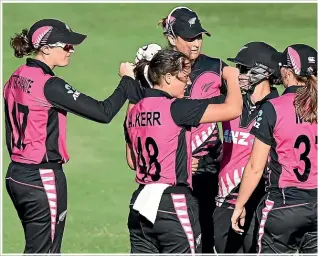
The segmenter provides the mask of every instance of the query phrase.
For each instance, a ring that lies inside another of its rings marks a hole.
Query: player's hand
[[[135,79],[134,70],[133,72],[135,65],[132,63],[126,62],[122,62],[120,65],[119,71],[118,73],[120,77],[127,76],[129,76],[133,78],[134,79]]]
[[[145,45],[139,48],[136,54],[135,63],[137,63],[142,59],[146,59],[147,61],[151,61],[151,60],[156,53],[160,50],[161,50],[161,46],[160,46],[157,44],[147,44],[149,45]]]
[[[198,168],[199,160],[198,158],[192,157],[192,173],[195,173],[196,172]]]
[[[236,207],[234,210],[233,214],[231,218],[232,225],[232,229],[237,233],[241,235],[245,232],[244,231],[241,227],[243,227],[245,223],[246,212],[245,207],[239,208]]]
[[[224,80],[228,80],[230,78],[237,78],[238,80],[239,74],[240,76],[239,69],[234,67],[228,66],[227,66],[223,68],[222,76]]]

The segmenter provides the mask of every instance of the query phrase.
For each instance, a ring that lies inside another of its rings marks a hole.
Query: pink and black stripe
[[[187,237],[190,246],[191,254],[194,255],[195,253],[195,243],[194,236],[193,232],[188,213],[187,207],[186,198],[184,194],[171,194],[172,199],[176,213],[181,224]]]
[[[48,200],[50,210],[51,222],[51,235],[52,243],[54,240],[55,230],[56,226],[57,206],[57,195],[56,190],[55,175],[53,170],[51,169],[41,169],[39,170],[44,189],[46,193]]]
[[[271,211],[274,205],[274,201],[268,200],[268,198],[265,202],[265,208],[263,208],[262,212],[262,216],[260,224],[260,226],[258,234],[258,254],[260,254],[262,248],[261,245],[261,240],[264,234],[264,230],[265,224],[267,220],[269,212]]]

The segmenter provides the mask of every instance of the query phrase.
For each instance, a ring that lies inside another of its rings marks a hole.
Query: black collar
[[[147,88],[145,91],[145,97],[165,97],[170,99],[174,98],[171,95],[166,92],[163,91],[158,89]]]
[[[299,86],[293,85],[295,86],[291,86],[287,87],[283,93],[283,94],[290,93],[296,93],[296,91],[300,88],[302,87],[300,86]]]
[[[26,63],[26,65],[30,67],[34,67],[41,68],[45,74],[49,74],[53,76],[55,75],[50,67],[44,63],[42,61],[30,58],[27,58]]]

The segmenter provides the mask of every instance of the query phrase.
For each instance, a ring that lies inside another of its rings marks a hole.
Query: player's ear
[[[171,73],[167,73],[164,77],[164,79],[166,83],[166,84],[170,85],[171,83],[172,77]]]
[[[176,38],[170,35],[168,35],[167,38],[170,44],[174,46],[176,45]]]
[[[49,55],[50,54],[50,50],[49,46],[43,46],[42,48],[41,46],[40,52],[44,54],[45,55]]]

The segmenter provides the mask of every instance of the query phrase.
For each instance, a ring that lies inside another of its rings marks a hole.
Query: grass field
[[[3,4],[3,82],[5,82],[18,65],[22,64],[23,60],[14,58],[13,53],[9,46],[9,39],[15,32],[19,32],[40,18],[56,18],[67,22],[74,31],[88,34],[87,40],[77,48],[69,67],[55,70],[56,74],[62,77],[77,89],[98,99],[103,99],[110,95],[117,85],[119,80],[117,73],[120,61],[133,61],[137,48],[144,44],[155,42],[165,45],[161,29],[156,25],[158,20],[167,15],[177,4],[8,4]],[[134,175],[126,165],[124,149],[124,139],[122,126],[126,107],[107,125],[97,124],[70,114],[68,120],[68,149],[71,156],[70,162],[64,166],[68,180],[69,200],[67,222],[62,251],[66,253],[127,253],[129,249],[127,226],[128,205],[131,194],[135,188]],[[189,7],[197,11],[205,28],[212,33],[212,38],[205,38],[203,52],[209,55],[225,59],[234,55],[242,45],[249,41],[266,41],[281,51],[291,43],[305,43],[317,48],[317,4],[269,4],[188,4]],[[4,178],[1,184],[3,193],[3,253],[22,252],[24,245],[24,237],[22,228],[5,188]],[[3,161],[2,176],[5,176],[9,160],[4,140],[2,146]]]

